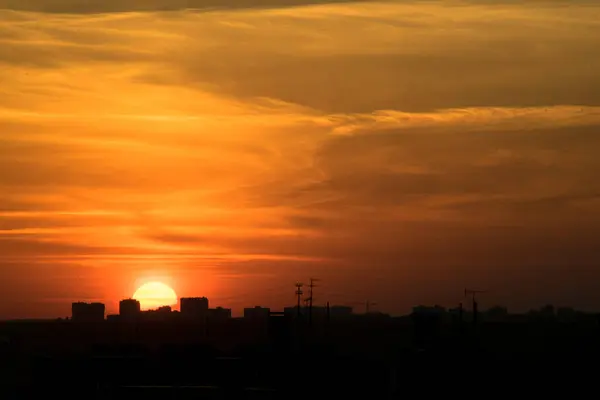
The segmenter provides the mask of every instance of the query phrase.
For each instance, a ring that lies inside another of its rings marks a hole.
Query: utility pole
[[[301,314],[301,298],[303,294],[302,286],[303,288],[304,284],[302,283],[296,283],[296,291],[295,293],[297,297],[297,317],[299,318]]]
[[[486,291],[482,290],[475,290],[465,289],[464,291],[465,297],[470,296],[471,296],[472,303],[473,321],[473,325],[476,326],[478,322],[478,304],[476,300],[476,295],[480,293],[486,293]]]
[[[309,310],[309,325],[313,326],[312,325],[312,320],[314,296],[313,297],[314,288],[316,287],[315,282],[319,280],[315,278],[310,278],[309,289],[309,296],[308,300]]]

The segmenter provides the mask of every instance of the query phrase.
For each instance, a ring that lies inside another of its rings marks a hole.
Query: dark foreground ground
[[[136,342],[130,336],[108,332],[101,327],[80,328],[64,325],[60,329],[37,326],[17,329],[2,346],[2,384],[0,399],[72,398],[77,399],[253,399],[358,398],[367,399],[414,398],[418,396],[481,396],[485,398],[513,396],[592,396],[596,394],[600,354],[600,330],[596,324],[487,324],[475,332],[397,324],[359,328],[346,326],[336,330],[297,334],[286,329],[259,341],[227,346],[214,344],[225,341],[225,336],[193,342],[176,340],[182,333],[167,337],[148,326],[136,333]]]

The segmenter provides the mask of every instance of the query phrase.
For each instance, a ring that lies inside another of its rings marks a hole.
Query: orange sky
[[[518,310],[547,303],[600,309],[600,252],[597,245],[600,229],[600,158],[600,7],[586,0],[542,2],[527,6],[498,2],[315,2],[299,0],[152,1],[0,0],[0,318],[67,316],[73,300],[105,301],[112,313],[120,298],[131,296],[138,285],[150,279],[168,282],[181,295],[207,295],[213,304],[237,308],[262,304],[277,308],[294,302],[294,283],[315,276],[322,279],[316,301],[349,304],[375,300],[383,311],[405,312],[418,303],[458,304],[464,286],[490,289],[483,306],[501,303]]]

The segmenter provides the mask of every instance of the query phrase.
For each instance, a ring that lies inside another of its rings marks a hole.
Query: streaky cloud
[[[361,1],[353,0],[223,0],[102,0],[0,0],[0,9],[4,9],[20,11],[29,11],[47,13],[72,14],[86,14],[163,11],[172,11],[189,9],[203,11],[238,9],[277,8],[293,7],[307,5],[322,4],[353,3]]]

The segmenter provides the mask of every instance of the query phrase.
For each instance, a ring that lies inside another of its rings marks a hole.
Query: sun
[[[145,310],[154,309],[163,306],[172,306],[177,304],[178,300],[177,294],[172,288],[165,284],[160,282],[150,282],[143,285],[137,289],[133,296],[134,299],[139,301],[141,308]]]

